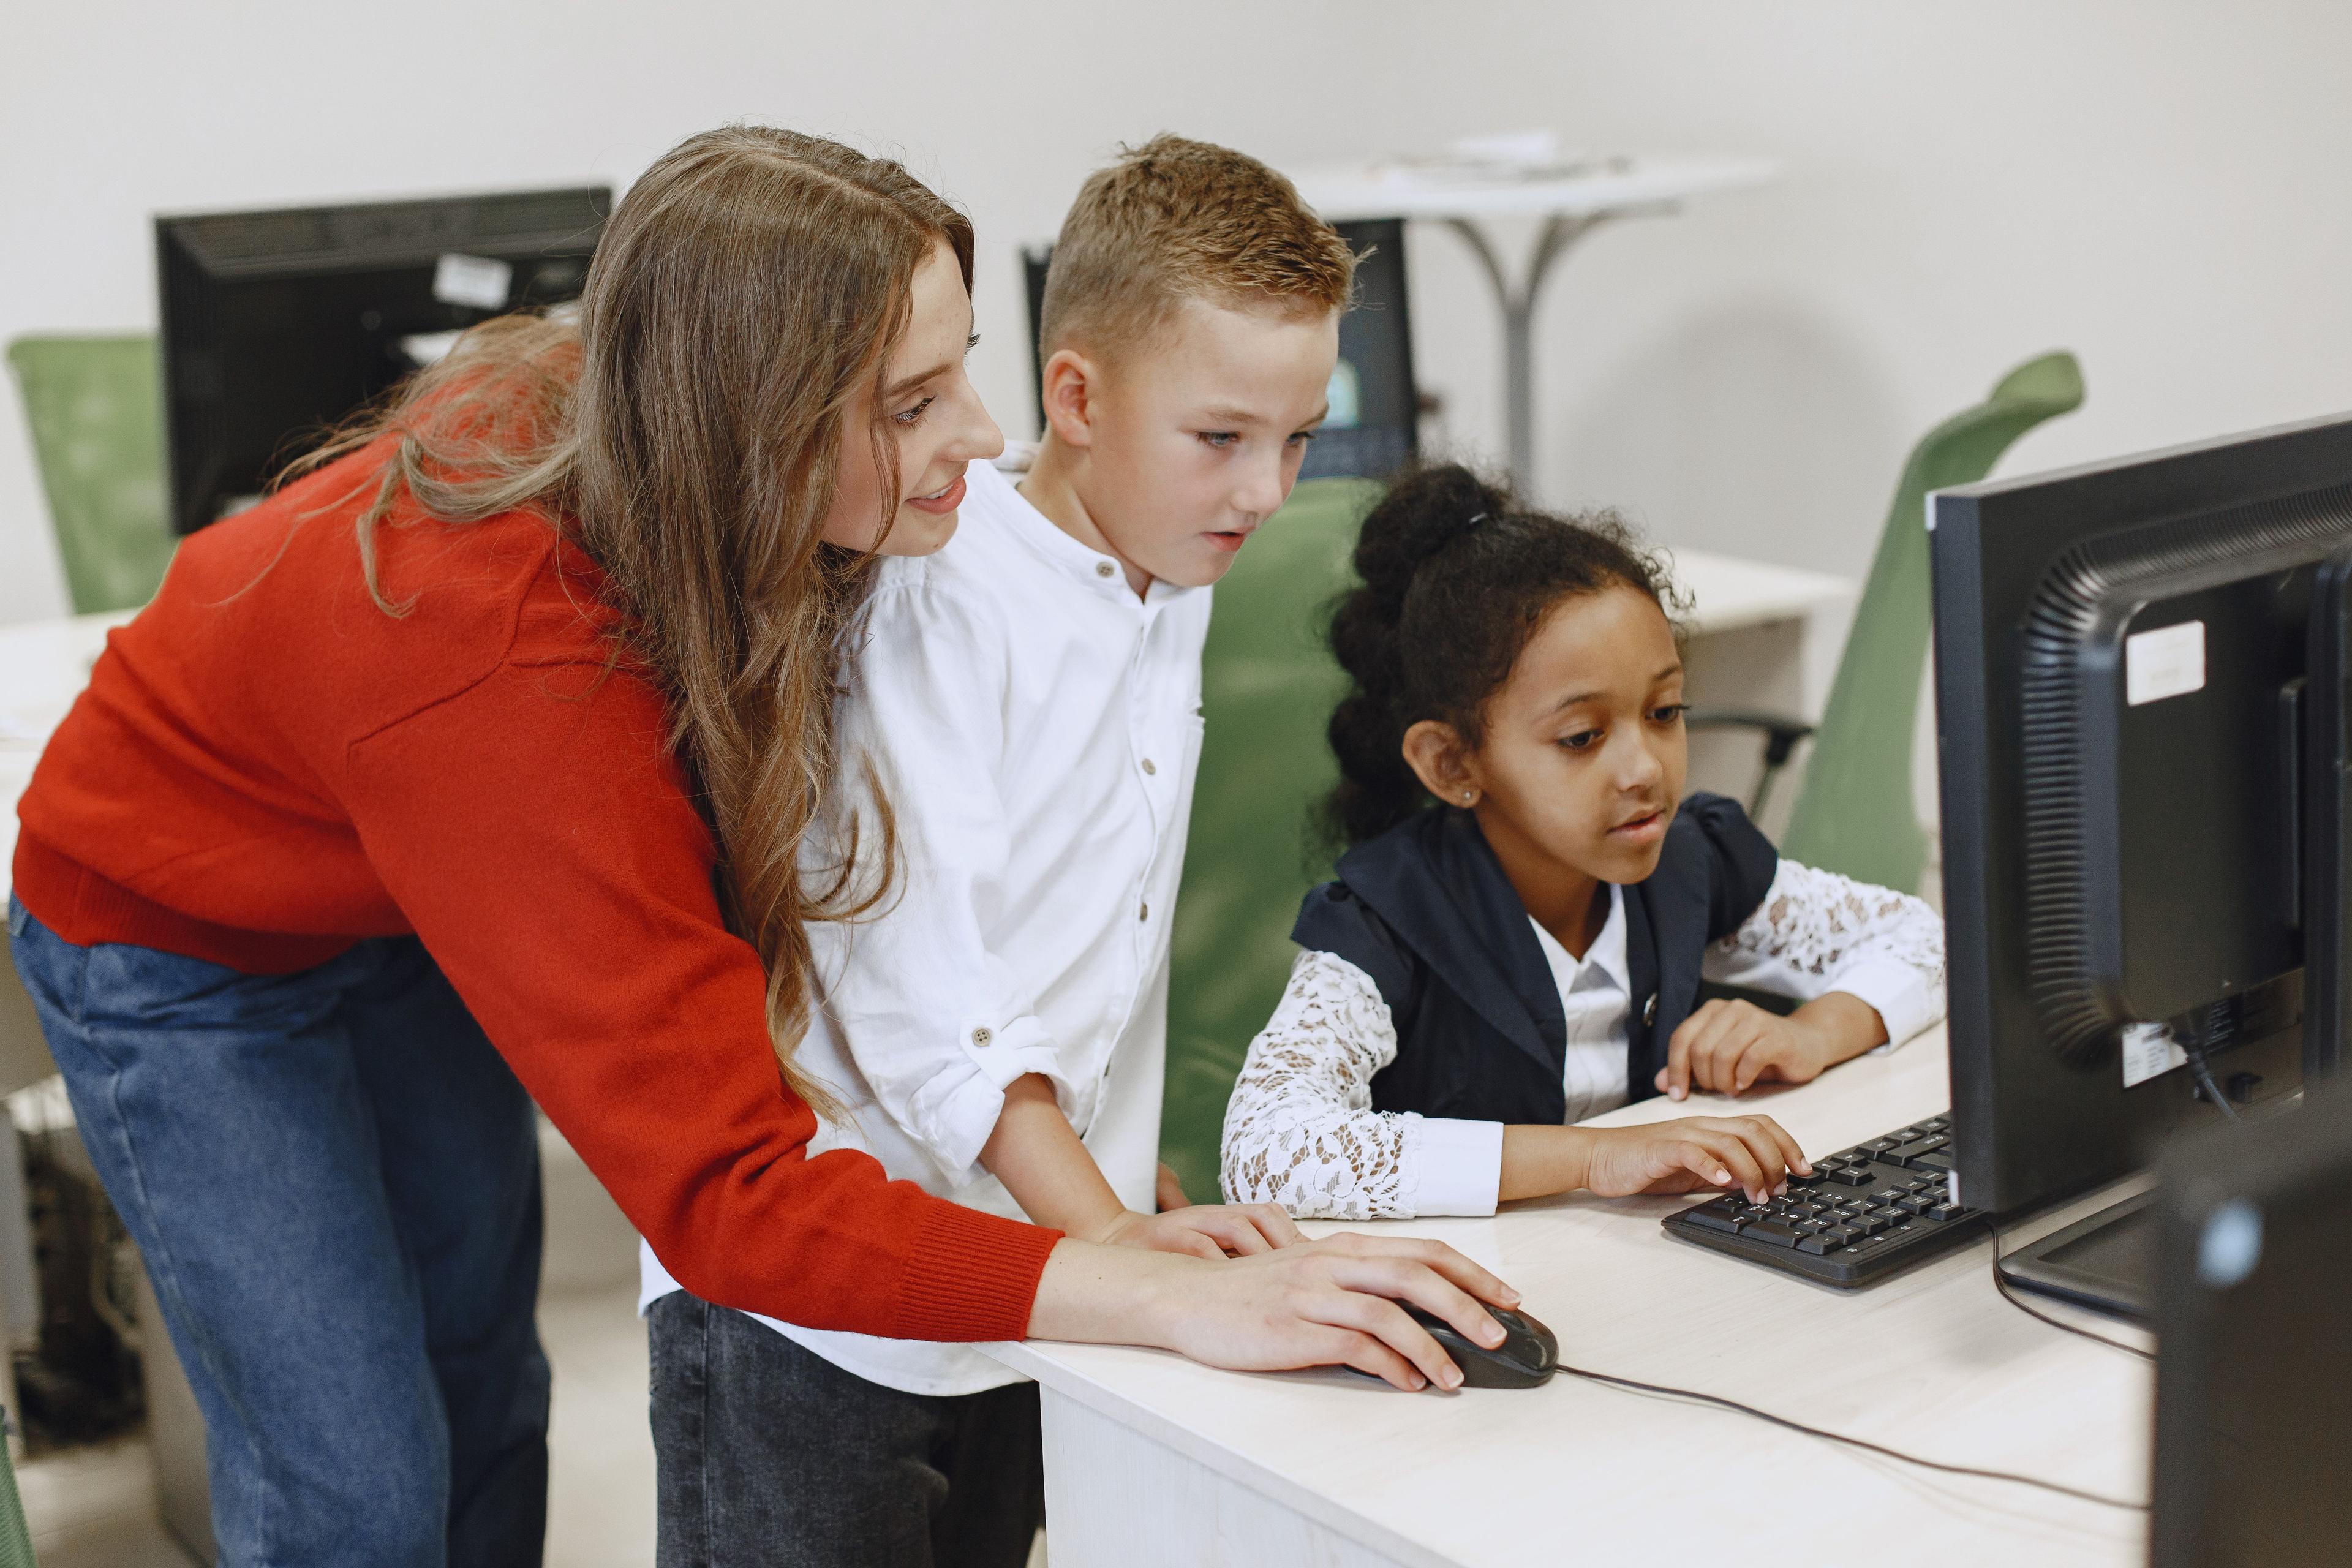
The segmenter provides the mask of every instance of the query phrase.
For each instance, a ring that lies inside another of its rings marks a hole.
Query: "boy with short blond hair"
[[[1041,311],[1045,436],[1024,474],[968,468],[957,535],[936,554],[883,559],[843,707],[831,851],[878,843],[879,807],[858,780],[875,777],[896,821],[898,889],[875,918],[811,928],[823,1006],[795,1058],[844,1107],[813,1147],[860,1147],[937,1194],[1093,1240],[1222,1257],[1288,1245],[1297,1233],[1273,1205],[1190,1207],[1157,1160],[1171,921],[1200,744],[1201,658],[1213,584],[1290,490],[1325,405],[1354,258],[1283,177],[1244,153],[1163,134],[1089,178],[1062,228]],[[1020,1565],[1043,1506],[1034,1389],[970,1346],[892,1341],[753,1319],[687,1298],[647,1256],[656,1430],[662,1441],[663,1515],[745,1522],[743,1547],[793,1537],[794,1563],[923,1562],[882,1542],[929,1542],[933,1563]],[[692,1421],[664,1421],[664,1398],[693,1402]],[[667,1364],[698,1370],[666,1385]]]

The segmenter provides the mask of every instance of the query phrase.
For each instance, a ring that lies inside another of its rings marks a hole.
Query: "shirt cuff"
[[[1030,1072],[1051,1074],[1055,1065],[1052,1041],[1039,1018],[1025,1015],[998,1027],[968,1021],[961,1031],[961,1045],[982,1076],[1001,1090]]]
[[[1868,959],[1831,977],[1827,989],[1853,995],[1877,1011],[1888,1038],[1877,1050],[1885,1051],[1906,1041],[1937,1021],[1930,984],[1915,967],[1892,959]]]
[[[1024,1016],[1001,1027],[968,1023],[960,1029],[959,1042],[973,1070],[963,1072],[948,1066],[920,1089],[912,1108],[913,1131],[948,1173],[961,1183],[977,1178],[979,1156],[1003,1113],[1005,1088],[1031,1072],[1044,1076],[1056,1086],[1057,1101],[1066,1098],[1051,1038],[1035,1016]],[[1063,1104],[1066,1116],[1073,1108]]]
[[[1415,1118],[1408,1123],[1407,1134],[1412,1156],[1409,1165],[1416,1173],[1415,1189],[1407,1206],[1412,1215],[1492,1215],[1497,1205],[1504,1124],[1496,1121]]]

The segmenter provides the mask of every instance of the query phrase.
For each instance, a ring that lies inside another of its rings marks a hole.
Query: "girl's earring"
[[[1465,791],[1463,795],[1463,801],[1465,806],[1475,804],[1475,791]]]

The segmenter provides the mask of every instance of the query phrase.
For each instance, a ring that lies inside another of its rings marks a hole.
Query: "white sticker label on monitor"
[[[2125,654],[2127,705],[2134,706],[2197,691],[2206,685],[2204,623],[2200,619],[2134,635],[2126,638]]]
[[[2121,1035],[2123,1085],[2127,1089],[2186,1064],[2185,1052],[2175,1040],[2168,1026],[2158,1024],[2136,1024],[2126,1026]]]
[[[457,253],[443,253],[437,259],[433,286],[434,297],[442,302],[487,310],[501,310],[509,300],[514,268],[507,261]]]

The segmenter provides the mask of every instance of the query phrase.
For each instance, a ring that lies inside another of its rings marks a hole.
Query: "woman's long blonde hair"
[[[787,1082],[822,1110],[832,1102],[792,1061],[810,1015],[810,949],[804,921],[856,918],[882,896],[882,885],[858,874],[855,845],[824,877],[803,879],[799,854],[835,768],[833,713],[845,629],[863,601],[874,557],[824,543],[820,534],[835,494],[842,424],[861,388],[879,388],[888,354],[908,324],[912,276],[941,242],[951,248],[969,290],[974,246],[970,223],[897,163],[787,130],[735,126],[689,138],[646,171],[611,216],[593,257],[576,321],[513,316],[477,326],[451,355],[305,460],[306,468],[387,436],[397,438],[357,536],[371,590],[388,614],[405,612],[377,586],[375,533],[404,492],[434,519],[463,524],[526,507],[542,511],[601,567],[625,665],[656,683],[668,700],[670,740],[719,846],[726,917],[766,963],[768,1026]],[[899,489],[894,451],[877,400],[872,438],[887,528]],[[892,858],[887,804],[877,813],[882,866]]]

